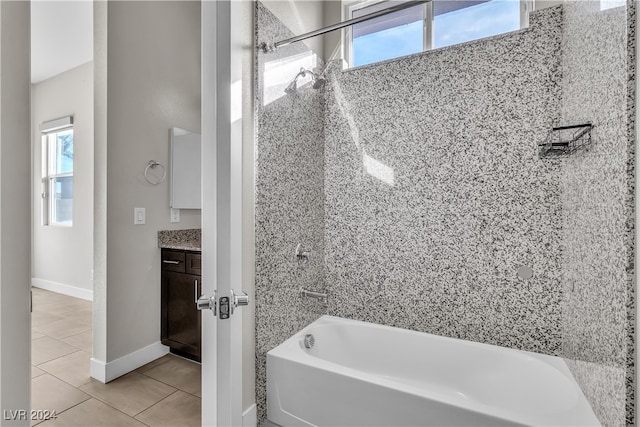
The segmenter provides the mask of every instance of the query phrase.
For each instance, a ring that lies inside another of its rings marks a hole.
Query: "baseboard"
[[[169,348],[158,341],[155,343],[131,353],[107,363],[101,361],[94,358],[91,359],[90,368],[90,373],[91,377],[104,383],[107,383],[140,367],[169,353]]]
[[[242,423],[243,427],[257,427],[257,408],[255,403],[248,408],[243,412],[242,417]]]
[[[89,301],[93,301],[93,290],[81,288],[65,284],[37,278],[32,278],[31,282],[33,287],[35,287],[62,294],[78,298]]]

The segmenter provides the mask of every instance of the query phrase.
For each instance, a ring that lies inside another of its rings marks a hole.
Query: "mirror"
[[[201,135],[196,133],[175,127],[170,129],[170,140],[171,150],[170,207],[176,209],[201,209]]]

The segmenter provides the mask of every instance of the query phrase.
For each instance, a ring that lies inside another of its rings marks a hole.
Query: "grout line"
[[[163,398],[153,404],[136,414],[133,418],[137,419],[136,417],[140,415],[142,413],[152,408],[168,398],[179,391],[182,391],[178,389],[175,390],[175,391]]]
[[[148,372],[163,364],[168,362],[169,360],[166,361],[144,372],[138,372],[138,373],[152,379],[169,386],[195,397],[199,399],[201,399],[201,397],[196,395],[193,393],[185,390],[175,385],[161,380],[152,376],[146,374],[146,372]],[[190,361],[189,360],[189,359],[181,358],[182,359]],[[175,357],[179,357],[181,356],[177,356]],[[197,363],[199,362],[195,362],[193,363]],[[176,355],[171,355],[174,356]]]
[[[83,350],[77,349],[69,353],[64,354],[60,356],[57,356],[53,358],[42,362],[38,364],[34,364],[32,360],[32,365],[38,367],[46,363],[51,362],[55,360],[59,359],[63,357],[68,356]]]
[[[88,396],[88,398],[58,413],[59,415],[81,404],[93,399],[122,414],[129,418],[141,423],[146,426],[150,427],[148,424],[136,418],[140,414],[159,404],[174,394],[180,391],[184,393],[199,399],[201,401],[201,397],[159,380],[137,370],[132,371],[144,376],[146,378],[151,379],[172,388],[173,392],[134,415],[129,415],[113,405],[90,393],[82,390],[79,388],[90,383],[92,378],[87,382],[78,386],[71,384],[39,366],[76,353],[81,351],[90,354],[92,353],[62,340],[93,331],[93,324],[91,324],[91,329],[60,338],[55,338],[41,331],[35,331],[44,335],[43,337],[32,339],[32,342],[47,337],[65,345],[67,345],[75,349],[71,352],[40,363],[36,365],[32,363],[32,365],[43,371],[43,374],[38,375],[37,378],[43,375],[50,375]],[[51,323],[62,320],[69,320],[84,323],[73,319],[68,319],[63,315],[66,313],[72,313],[78,310],[74,308],[69,311],[64,313],[54,314],[43,311],[35,310],[34,313],[42,313],[62,318]],[[152,368],[145,371],[146,372],[172,360],[168,358],[163,362],[158,364]],[[175,355],[170,355],[173,357],[180,357]],[[34,306],[37,304],[34,300]]]
[[[138,372],[142,375],[146,376],[146,377],[154,380],[171,387],[176,389],[176,391],[181,391],[199,399],[203,399],[199,396],[198,396],[191,392],[185,390],[175,385],[161,380],[151,376],[144,374],[146,373]]]
[[[135,419],[135,416],[130,415],[124,412],[120,409],[105,401],[96,396],[89,394],[91,398],[96,400],[113,409],[123,414],[129,418],[134,419]],[[142,422],[142,421],[136,419],[136,421]],[[144,423],[144,421],[143,424],[148,425],[148,424]]]
[[[168,357],[167,360],[164,361],[150,368],[143,371],[139,371],[147,365],[156,362],[154,361],[150,362],[138,368],[131,372],[137,372],[144,375],[146,374],[144,373],[154,369],[159,366],[163,365],[169,361]],[[161,357],[165,357],[167,356],[163,356]]]

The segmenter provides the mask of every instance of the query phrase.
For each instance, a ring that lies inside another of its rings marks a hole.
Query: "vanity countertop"
[[[183,230],[162,230],[158,231],[158,247],[168,249],[196,251],[201,251],[201,229],[187,229]]]

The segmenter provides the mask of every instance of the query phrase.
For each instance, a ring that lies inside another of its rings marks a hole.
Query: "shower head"
[[[285,89],[285,93],[289,94],[294,93],[296,92],[297,88],[297,76]]]
[[[307,70],[304,68],[300,68],[300,70],[293,80],[285,89],[285,93],[289,94],[297,92],[297,81],[299,78],[303,78],[309,75],[312,77],[312,87],[315,89],[321,89],[325,86],[326,80],[315,73],[313,71]]]
[[[313,85],[312,87],[315,89],[321,89],[325,86],[326,82],[326,80],[325,79],[314,74]]]

